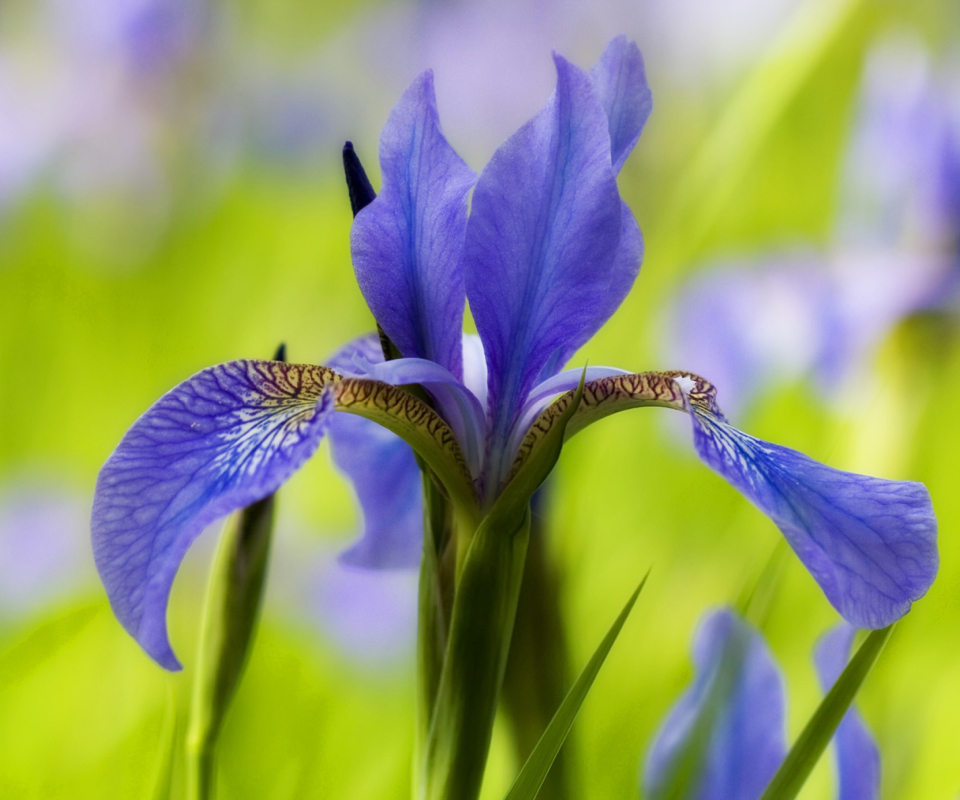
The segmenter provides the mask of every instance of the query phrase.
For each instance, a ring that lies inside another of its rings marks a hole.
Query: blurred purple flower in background
[[[673,363],[682,363],[694,371],[708,374],[723,397],[725,410],[735,419],[740,415],[746,402],[771,385],[793,382],[799,376],[813,374],[824,387],[833,384],[838,376],[843,327],[841,311],[834,288],[814,253],[786,253],[778,262],[743,265],[738,263],[723,264],[699,274],[682,288],[671,305],[668,324],[672,334],[666,343],[667,356]],[[703,328],[715,333],[704,337]],[[688,325],[687,320],[698,320],[696,325]]]
[[[345,71],[343,79],[365,103],[349,110],[351,118],[366,121],[358,130],[371,129],[379,120],[379,108],[406,87],[413,77],[429,67],[436,70],[438,102],[444,109],[445,130],[467,161],[487,160],[496,147],[527,118],[528,110],[541,104],[553,86],[553,73],[540,54],[554,50],[585,62],[616,34],[639,40],[660,84],[679,94],[691,93],[699,97],[729,83],[746,70],[801,4],[800,0],[734,0],[720,5],[709,0],[574,0],[421,0],[374,7],[359,15],[357,21],[329,43],[321,57],[328,71]],[[383,97],[372,96],[371,86],[383,87]]]
[[[407,663],[412,659],[416,635],[417,611],[417,574],[407,570],[369,570],[342,563],[335,548],[315,531],[292,520],[281,511],[269,570],[279,578],[269,581],[266,610],[279,619],[305,624],[317,630],[351,660],[365,666],[394,668],[398,663]]]
[[[16,619],[96,585],[94,565],[88,547],[88,522],[90,503],[88,498],[59,482],[43,479],[25,477],[0,487],[0,621]]]
[[[958,94],[949,74],[936,74],[924,49],[913,40],[896,38],[882,43],[872,51],[865,69],[859,106],[841,177],[840,207],[833,244],[825,254],[785,252],[697,273],[680,290],[670,311],[669,357],[695,370],[719,375],[717,386],[734,393],[733,409],[766,389],[813,376],[828,395],[862,374],[877,346],[900,320],[917,311],[946,305],[953,299],[960,266],[957,246],[960,222],[960,115],[956,114]],[[704,337],[683,322],[690,317],[720,325],[726,337]]]
[[[880,754],[872,735],[855,708],[851,708],[840,723],[834,737],[838,789],[838,800],[878,800],[880,793]],[[840,623],[822,636],[815,649],[814,660],[822,689],[826,694],[837,681],[850,658],[857,629],[845,623]]]
[[[39,182],[49,183],[69,197],[119,191],[150,202],[164,193],[164,156],[177,125],[183,123],[185,92],[173,87],[177,71],[185,66],[202,33],[204,3],[185,0],[102,0],[80,4],[64,0],[51,0],[31,6],[0,34],[0,109],[6,111],[0,148],[0,176],[4,193],[0,200],[7,203]]]
[[[783,678],[761,634],[730,608],[708,614],[697,631],[693,651],[696,674],[693,685],[674,705],[657,734],[647,756],[643,774],[644,796],[649,800],[759,800],[786,755],[786,697]],[[853,707],[845,715],[834,736],[838,781],[837,800],[877,800],[879,796],[879,754],[871,735]],[[825,693],[837,681],[849,658],[855,630],[844,622],[823,636],[816,648],[814,658]]]

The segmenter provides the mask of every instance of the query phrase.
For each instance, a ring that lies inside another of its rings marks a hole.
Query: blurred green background
[[[147,659],[111,615],[89,553],[87,517],[97,471],[132,421],[168,388],[207,365],[239,357],[266,357],[284,340],[291,360],[316,362],[373,324],[352,275],[348,246],[351,215],[338,164],[343,139],[353,139],[377,186],[376,141],[391,104],[422,67],[435,67],[441,118],[450,141],[478,171],[497,143],[537,110],[551,92],[551,47],[588,66],[611,36],[624,32],[643,49],[655,100],[654,116],[619,181],[648,242],[642,275],[621,310],[575,360],[641,369],[671,368],[665,311],[683,280],[720,259],[762,254],[792,243],[829,250],[838,213],[838,188],[868,55],[879,41],[904,36],[927,53],[931,63],[951,65],[960,43],[960,12],[952,0],[804,0],[535,2],[455,1],[336,3],[299,0],[4,0],[0,5],[0,797],[9,798],[150,798],[165,726],[186,708],[204,578],[216,532],[207,531],[190,554],[174,587],[171,638],[187,669],[169,676]],[[660,720],[690,679],[689,641],[704,610],[736,599],[762,568],[780,536],[771,523],[698,461],[665,410],[613,417],[566,446],[550,500],[549,547],[561,570],[573,665],[583,665],[641,576],[653,565],[652,577],[577,721],[571,745],[580,797],[636,798],[642,759]],[[354,575],[334,562],[359,525],[352,498],[324,448],[284,489],[262,626],[221,743],[221,798],[409,797],[413,725],[413,575]],[[960,342],[953,315],[911,314],[888,328],[861,366],[868,373],[836,403],[804,376],[775,385],[756,398],[737,419],[745,429],[839,467],[928,484],[940,522],[941,571],[933,589],[900,624],[858,703],[880,743],[886,800],[951,800],[960,794],[960,548],[957,544]],[[838,618],[810,576],[791,554],[764,629],[789,682],[791,740],[821,697],[809,656],[816,638]],[[515,771],[505,730],[497,727],[484,798],[502,797]],[[824,759],[802,797],[833,798],[831,765]],[[716,336],[707,320],[680,318],[698,334]]]

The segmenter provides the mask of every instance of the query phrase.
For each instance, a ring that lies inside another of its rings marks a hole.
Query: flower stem
[[[566,696],[570,675],[565,633],[560,608],[560,578],[548,552],[542,514],[536,512],[544,505],[542,488],[533,498],[530,540],[501,701],[503,710],[510,725],[517,764],[525,763]],[[570,744],[560,750],[537,796],[539,800],[566,800],[571,792],[568,760],[563,757]]]
[[[417,722],[415,756],[415,765],[421,762],[428,737],[448,640],[454,590],[456,535],[453,529],[454,517],[450,503],[437,486],[433,477],[426,470],[423,475],[424,493],[424,547],[419,580],[417,648]]]
[[[192,697],[186,746],[187,800],[208,800],[213,796],[215,772],[215,749],[224,718],[238,684],[249,653],[261,600],[274,516],[275,496],[271,495],[239,512],[228,525],[220,541],[211,571],[201,627],[199,650]]]
[[[427,742],[416,793],[417,800],[474,800],[479,796],[512,635],[529,535],[529,511],[524,509],[521,517],[490,514],[472,538],[458,578],[448,641]]]

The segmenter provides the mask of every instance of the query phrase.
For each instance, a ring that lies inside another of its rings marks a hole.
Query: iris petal
[[[476,477],[480,471],[486,430],[484,409],[479,400],[465,385],[442,366],[424,359],[403,358],[362,366],[366,377],[394,386],[418,384],[427,389],[455,433],[460,443],[472,475]]]
[[[628,156],[636,144],[652,109],[652,95],[646,79],[644,63],[638,46],[621,35],[612,40],[590,74],[607,116],[611,143],[611,158],[615,173],[619,172]]]
[[[350,565],[368,568],[405,568],[418,566],[421,553],[423,528],[421,474],[411,449],[404,441],[372,421],[344,414],[335,414],[329,427],[334,463],[352,482],[363,516],[362,537],[341,554],[341,560]]]
[[[411,447],[399,437],[370,420],[338,412],[331,419],[329,434],[334,463],[353,485],[363,516],[362,537],[341,555],[343,561],[354,566],[370,568],[392,568],[415,567],[420,561],[423,528],[420,470]],[[362,373],[370,364],[384,361],[378,336],[374,334],[353,340],[330,358],[328,364],[339,371]]]
[[[729,424],[715,403],[715,388],[697,375],[678,372],[622,374],[586,383],[582,400],[566,429],[567,439],[596,420],[620,411],[643,406],[662,406],[689,412],[693,423],[694,443],[699,456],[774,521],[836,609],[848,621],[860,628],[882,628],[900,618],[929,588],[938,572],[937,524],[928,492],[921,483],[886,480],[832,469],[796,451],[751,437]],[[509,473],[515,474],[570,403],[574,394],[568,392],[543,411],[524,436]]]
[[[794,450],[759,440],[732,427],[711,401],[700,399],[690,400],[695,447],[702,460],[732,484],[775,522],[822,589],[829,600],[847,621],[861,628],[883,628],[906,614],[913,601],[923,596],[936,576],[939,562],[936,545],[936,522],[929,494],[921,483],[886,480],[833,469]],[[696,399],[695,390],[687,395]]]
[[[644,796],[650,800],[659,800],[676,796],[677,787],[686,784],[687,792],[680,795],[690,800],[757,800],[776,772],[786,753],[785,730],[785,695],[782,677],[761,635],[730,610],[720,610],[705,619],[698,632],[694,643],[695,682],[674,706],[659,731],[649,752],[644,773]]]
[[[839,791],[837,800],[877,800],[880,795],[880,755],[875,741],[858,713],[851,708],[840,723],[835,736]],[[825,692],[830,690],[842,672],[848,661],[856,630],[852,625],[840,624],[826,633],[818,643],[814,658],[820,681]]]
[[[500,147],[484,170],[475,189],[463,257],[467,293],[487,359],[494,449],[503,447],[520,406],[549,360],[559,352],[558,365],[566,362],[574,351],[587,341],[618,307],[636,272],[639,252],[632,263],[618,254],[625,210],[619,196],[610,159],[608,120],[593,84],[584,72],[556,55],[557,89],[546,107]],[[625,269],[629,273],[625,280],[618,274]]]
[[[440,130],[431,71],[427,71],[414,81],[393,110],[382,134],[379,153],[384,182],[379,196],[357,214],[351,233],[351,250],[358,283],[378,323],[404,356],[429,359],[438,363],[460,378],[462,366],[461,330],[465,296],[460,260],[467,220],[467,195],[476,177],[446,141]]]
[[[274,492],[316,449],[326,429],[335,402],[330,387],[334,374],[328,369],[264,361],[236,361],[205,369],[167,393],[133,424],[98,475],[92,518],[92,540],[96,563],[117,618],[153,659],[171,671],[181,668],[168,641],[165,615],[173,578],[190,544],[207,525],[231,512],[255,502]]]

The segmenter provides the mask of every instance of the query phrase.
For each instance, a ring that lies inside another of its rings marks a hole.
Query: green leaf
[[[180,738],[181,725],[176,694],[176,684],[170,681],[160,738],[160,743],[152,783],[153,788],[150,794],[151,800],[170,800],[173,790],[173,778],[177,748]]]
[[[417,657],[417,716],[415,750],[415,763],[420,763],[423,758],[432,719],[447,645],[454,593],[455,549],[454,517],[450,503],[437,485],[433,476],[423,465],[424,505],[423,555],[421,560],[418,593]]]
[[[676,237],[688,253],[696,250],[730,203],[748,169],[814,71],[837,42],[858,11],[866,5],[862,0],[806,0],[796,10],[765,56],[726,105],[724,112],[712,127],[711,133],[690,163],[664,208],[666,226],[672,231],[683,230],[683,236]]]
[[[823,752],[826,748],[864,681],[877,660],[894,627],[893,625],[870,633],[807,724],[760,800],[794,800]]]
[[[569,692],[520,772],[505,800],[534,800],[574,722],[582,705],[648,578],[649,571],[630,598]]]

